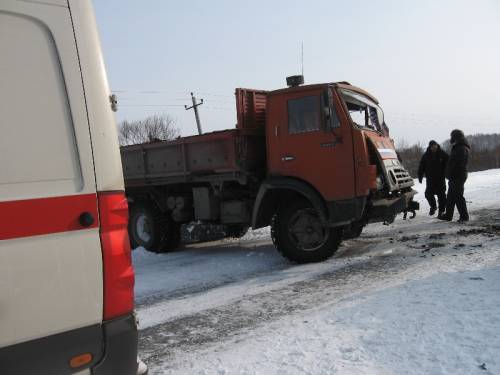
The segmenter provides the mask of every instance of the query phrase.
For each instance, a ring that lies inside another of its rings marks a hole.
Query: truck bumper
[[[135,315],[131,314],[124,317],[119,318],[103,323],[103,329],[105,346],[103,358],[92,370],[92,375],[110,375],[114,374],[133,375],[137,374],[138,333]]]
[[[415,190],[411,190],[397,197],[391,198],[386,198],[373,201],[368,211],[369,222],[375,222],[386,221],[398,214],[407,211],[414,211],[419,209],[419,203],[412,200],[417,192]]]

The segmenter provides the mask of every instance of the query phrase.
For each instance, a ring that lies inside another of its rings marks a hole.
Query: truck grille
[[[399,167],[393,167],[389,172],[391,179],[393,184],[398,186],[400,189],[412,186],[414,184],[413,179],[407,170],[403,168]]]

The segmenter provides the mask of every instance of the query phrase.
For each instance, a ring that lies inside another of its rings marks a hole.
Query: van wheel
[[[271,236],[274,244],[279,252],[284,256],[290,260],[299,263],[306,263],[322,261],[332,256],[336,251],[340,245],[342,233],[341,229],[324,227],[322,226],[320,218],[316,210],[307,201],[300,201],[282,208],[273,218],[271,225]]]
[[[163,213],[153,204],[149,202],[140,202],[131,206],[129,224],[129,235],[132,248],[141,246],[150,251],[160,253],[168,251],[177,248],[180,242],[180,226],[169,217]]]
[[[363,230],[364,226],[364,224],[360,222],[354,222],[344,228],[342,238],[344,240],[354,239],[359,237],[361,234]]]

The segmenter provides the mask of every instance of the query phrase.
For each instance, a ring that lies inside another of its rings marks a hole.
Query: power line
[[[180,91],[158,90],[143,90],[125,89],[120,90],[111,90],[111,92],[116,93],[132,93],[148,95],[167,94],[180,95],[185,94],[189,95],[191,93],[188,91]],[[205,92],[193,91],[194,94],[226,98],[234,98],[234,96],[225,94],[209,92]]]
[[[163,108],[184,108],[184,106],[183,105],[179,105],[157,104],[150,104],[152,105],[144,104],[133,105],[126,104],[122,104],[118,106],[120,107],[119,108],[125,107],[126,108],[142,108],[145,110],[155,110]],[[212,110],[218,110],[233,111],[237,110],[235,108],[227,107],[218,107],[206,106],[205,109]]]
[[[226,99],[214,99],[210,98],[205,100],[207,101],[205,102],[216,103],[224,103],[228,104],[230,103],[234,103],[234,100]],[[155,98],[155,100],[162,100],[170,102],[182,101],[184,102],[188,99],[184,98]],[[121,98],[123,97],[118,97],[118,101],[123,101],[121,100],[130,101],[136,100],[140,101],[146,99],[143,97],[127,97]]]
[[[179,104],[122,104],[121,107],[184,107],[183,105]]]
[[[195,91],[196,94],[211,96],[222,97],[233,98],[235,97],[230,95],[224,94],[213,93],[203,92],[199,92]]]

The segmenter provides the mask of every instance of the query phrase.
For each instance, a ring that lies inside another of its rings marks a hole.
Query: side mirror
[[[325,120],[329,121],[331,117],[331,108],[328,106],[324,107],[323,108],[323,115],[325,119]]]

